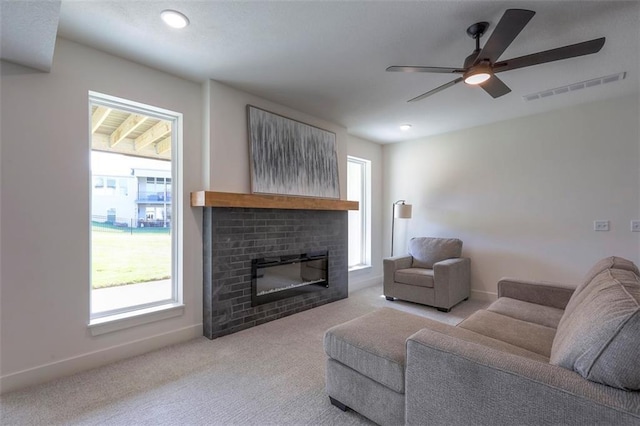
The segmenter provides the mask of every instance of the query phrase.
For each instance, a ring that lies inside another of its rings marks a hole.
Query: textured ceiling
[[[639,92],[640,34],[640,3],[604,1],[470,1],[466,2],[402,1],[273,2],[215,1],[72,1],[62,0],[58,35],[196,81],[215,80],[346,127],[351,134],[383,143],[407,140],[606,98]],[[608,40],[598,54],[503,73],[499,76],[513,91],[507,95],[494,100],[481,89],[459,84],[419,102],[410,104],[407,100],[453,79],[450,74],[388,73],[384,69],[391,65],[415,65],[459,67],[474,48],[474,41],[464,33],[468,26],[481,20],[491,23],[485,41],[507,8],[531,9],[537,13],[500,59],[506,59],[605,36]],[[627,72],[626,80],[524,103],[523,95],[616,73]],[[159,18],[160,11],[168,8],[176,9],[187,15],[192,23],[181,31],[167,28]],[[400,132],[398,125],[410,122],[414,127],[408,132]]]
[[[46,72],[50,72],[54,52],[55,40],[61,4],[60,0],[31,1],[1,0],[0,5],[0,15],[1,19],[0,28],[0,47],[1,59],[16,63]]]

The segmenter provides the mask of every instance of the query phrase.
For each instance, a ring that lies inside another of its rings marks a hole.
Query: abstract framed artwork
[[[340,198],[336,138],[336,134],[283,116],[266,111],[251,105],[247,105],[247,118],[250,154],[251,192],[258,193],[326,198]]]

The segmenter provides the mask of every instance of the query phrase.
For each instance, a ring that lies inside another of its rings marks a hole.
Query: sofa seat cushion
[[[434,272],[432,269],[416,268],[408,268],[406,269],[401,269],[396,271],[394,277],[394,282],[410,285],[434,288]]]
[[[441,238],[415,237],[409,241],[409,253],[413,258],[412,263],[412,267],[431,269],[435,263],[451,258],[457,258],[461,257],[462,249],[462,240],[454,238]]]
[[[486,310],[479,310],[470,316],[457,326],[524,349],[541,355],[548,359],[550,355],[553,341],[556,332],[556,328],[548,327],[514,318],[494,312]]]
[[[486,310],[513,318],[556,329],[559,322],[562,317],[564,310],[556,308],[523,301],[506,297],[501,297],[489,306]]]
[[[331,358],[383,385],[399,393],[404,393],[405,385],[405,341],[413,334],[431,323],[425,318],[388,308],[383,308],[327,330],[324,337],[324,348],[327,355]]]
[[[620,269],[608,269],[597,275],[582,291],[578,298],[579,302],[572,312],[566,312],[558,328],[554,341],[550,359],[551,363],[574,371],[589,380],[625,390],[640,390],[640,278],[634,272]]]

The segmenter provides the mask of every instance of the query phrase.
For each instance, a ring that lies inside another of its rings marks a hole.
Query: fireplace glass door
[[[328,252],[307,253],[292,255],[260,258],[252,260],[252,306],[274,301],[324,289],[328,287]]]

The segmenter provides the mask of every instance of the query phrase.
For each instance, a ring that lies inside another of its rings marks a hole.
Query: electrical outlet
[[[640,220],[632,220],[631,223],[631,231],[634,232],[640,232]]]
[[[594,223],[594,231],[609,231],[609,221],[607,220],[595,220]]]

